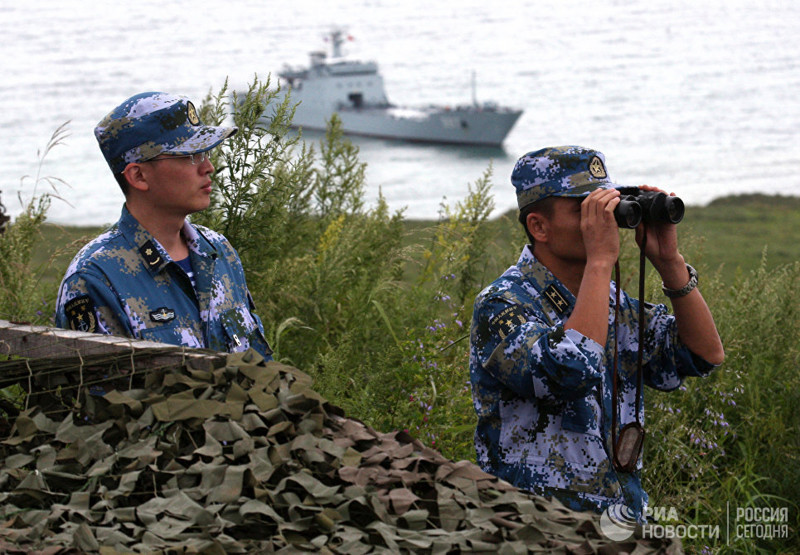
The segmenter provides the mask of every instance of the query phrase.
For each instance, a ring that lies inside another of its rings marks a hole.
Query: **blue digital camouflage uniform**
[[[601,345],[564,325],[574,309],[575,297],[549,270],[535,259],[530,245],[525,247],[517,263],[477,295],[471,328],[470,367],[473,400],[478,419],[475,441],[478,462],[482,468],[522,489],[558,499],[573,509],[600,511],[613,504],[624,504],[638,520],[645,512],[647,497],[640,480],[641,459],[634,473],[617,472],[611,463],[612,443],[612,385],[615,326],[616,284],[610,281],[607,345]],[[520,209],[550,196],[583,198],[595,189],[619,187],[607,175],[603,153],[574,145],[532,151],[519,159],[511,176]],[[678,388],[685,376],[704,376],[714,367],[694,355],[678,340],[676,319],[661,305],[646,305],[645,343],[643,353],[643,378],[645,385],[665,391]],[[621,291],[617,322],[620,378],[618,430],[636,420],[637,368],[639,302]]]
[[[191,347],[233,352],[244,351],[251,347],[270,361],[271,350],[264,337],[263,324],[255,313],[239,257],[225,237],[206,228],[185,222],[183,230],[189,249],[197,287],[195,291],[183,269],[173,260],[151,234],[141,227],[124,206],[121,217],[117,223],[82,249],[72,262],[61,284],[57,302],[56,325],[60,327],[135,338]]]
[[[631,474],[617,473],[610,463],[615,286],[612,282],[609,294],[609,322],[608,343],[603,346],[573,330],[563,330],[576,298],[525,247],[518,262],[480,293],[475,303],[471,333],[470,368],[474,404],[478,417],[475,441],[479,464],[484,470],[528,491],[557,498],[575,510],[601,510],[609,505],[623,503],[637,515],[643,514],[647,498],[642,488],[639,471]],[[684,377],[705,375],[712,367],[694,356],[678,341],[676,322],[664,305],[647,305],[644,359],[644,384],[664,391],[678,388]],[[618,323],[619,337],[620,412],[619,427],[635,420],[638,301],[621,292]]]

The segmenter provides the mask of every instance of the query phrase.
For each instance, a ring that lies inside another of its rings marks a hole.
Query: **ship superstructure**
[[[437,106],[415,108],[395,106],[389,102],[376,62],[345,59],[342,55],[343,33],[339,30],[331,32],[332,54],[330,60],[324,51],[311,52],[309,68],[286,68],[278,74],[290,92],[292,101],[299,102],[293,121],[293,126],[307,129],[324,130],[332,114],[337,111],[342,122],[343,131],[348,134],[423,142],[499,146],[521,114],[521,110],[500,107],[493,103],[473,104],[454,108]]]

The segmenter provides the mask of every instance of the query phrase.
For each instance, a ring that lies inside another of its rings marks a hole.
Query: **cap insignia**
[[[598,156],[594,156],[590,161],[589,166],[589,171],[591,175],[595,178],[599,179],[603,179],[607,178],[607,174],[602,161]]]
[[[191,124],[196,126],[200,124],[200,120],[193,104],[191,101],[187,101],[187,113],[188,119]]]

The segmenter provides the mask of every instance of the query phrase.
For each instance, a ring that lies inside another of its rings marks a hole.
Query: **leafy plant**
[[[33,181],[30,199],[26,202],[19,193],[20,204],[24,206],[23,211],[9,224],[5,224],[4,232],[0,234],[0,292],[0,318],[42,324],[49,322],[54,306],[54,292],[45,290],[40,280],[44,270],[40,267],[36,268],[32,267],[33,250],[41,236],[40,231],[42,225],[45,221],[52,198],[58,198],[58,185],[67,185],[60,178],[41,174],[45,159],[52,149],[62,144],[68,133],[68,121],[55,130],[43,150],[37,151],[38,164],[35,177],[23,176],[20,181],[24,189],[29,179]],[[47,186],[48,190],[41,192],[39,186]],[[46,264],[51,263],[52,257]]]

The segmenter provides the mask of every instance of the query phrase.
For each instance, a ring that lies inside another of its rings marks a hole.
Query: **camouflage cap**
[[[601,152],[578,146],[561,146],[547,148],[527,153],[518,160],[511,175],[511,181],[516,189],[519,209],[522,209],[532,203],[550,196],[571,197],[584,197],[597,188],[616,188],[621,186],[611,182],[606,170],[604,156]]]
[[[131,97],[114,109],[99,122],[94,131],[102,152],[113,173],[121,173],[128,164],[150,160],[163,153],[186,155],[209,150],[238,131],[237,127],[216,127],[203,125],[193,104],[187,98],[160,92],[145,92]]]

